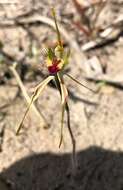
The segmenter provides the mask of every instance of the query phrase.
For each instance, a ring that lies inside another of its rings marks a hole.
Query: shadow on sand
[[[10,167],[1,173],[1,178],[5,179],[9,179],[9,180],[13,185],[12,189],[19,190],[123,190],[123,153],[110,151],[97,147],[91,147],[83,151],[77,153],[78,168],[74,177],[71,173],[71,161],[70,154],[57,155],[50,153],[43,153],[32,155],[16,162]]]

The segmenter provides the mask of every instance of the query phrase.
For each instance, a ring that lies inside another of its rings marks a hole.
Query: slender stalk
[[[67,102],[65,106],[65,107],[67,114],[67,123],[68,129],[71,139],[73,148],[72,153],[72,163],[73,171],[76,171],[77,166],[76,151],[76,142],[71,128],[70,121],[70,112],[69,107]]]

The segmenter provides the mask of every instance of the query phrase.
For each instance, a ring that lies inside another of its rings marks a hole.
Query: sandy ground
[[[15,79],[11,77],[4,85],[0,84],[0,138],[1,142],[0,163],[0,190],[88,190],[123,190],[123,133],[122,129],[123,119],[122,115],[123,111],[123,96],[122,88],[116,88],[113,86],[102,84],[99,92],[95,94],[77,85],[73,82],[66,78],[66,83],[70,92],[69,102],[71,119],[71,126],[76,142],[76,155],[77,169],[73,168],[72,159],[72,146],[71,141],[67,127],[66,117],[65,119],[64,136],[64,142],[59,150],[60,126],[60,114],[61,109],[59,93],[53,84],[49,85],[36,103],[37,107],[45,116],[47,120],[51,125],[49,129],[44,129],[40,124],[34,112],[30,112],[25,121],[23,132],[18,138],[15,134],[17,126],[23,115],[27,105],[21,94],[16,97],[18,90]],[[113,77],[122,73],[123,67],[122,61],[123,59],[123,41],[122,36],[114,42],[99,49],[90,51],[86,56],[98,55],[101,60],[107,65],[107,73]],[[14,28],[0,28],[0,38],[5,45],[4,49],[11,55],[18,58],[22,57],[24,53],[28,51],[30,40],[26,31],[22,27]],[[24,1],[17,6],[7,7],[0,10],[1,18],[7,13],[8,18],[14,18],[29,11],[32,6],[32,1]],[[40,26],[30,26],[32,32],[42,41],[48,41],[54,32],[49,26],[42,25]],[[30,70],[26,75],[24,82],[26,89],[31,95],[31,89],[44,78],[45,71],[40,74],[33,75]],[[118,13],[122,13],[123,9],[118,2],[122,5],[123,1],[112,1],[106,9],[110,7],[107,19],[107,23],[111,23],[111,19],[116,18]],[[67,6],[63,0],[54,2],[56,3],[56,9],[61,11],[63,15],[66,14],[74,13],[74,9],[71,2],[67,1]],[[36,1],[33,7],[40,10],[42,15],[49,15],[49,8],[53,1]],[[83,76],[78,68],[74,64],[71,60],[70,72],[77,78],[82,81]],[[83,81],[90,87],[95,89],[99,84]],[[36,65],[36,59],[31,58],[31,64]],[[30,64],[30,59],[26,57],[26,62]],[[103,15],[100,22],[104,22],[105,19]],[[9,107],[3,106],[10,103]],[[30,42],[35,43],[34,39]],[[5,71],[1,70],[1,73]]]

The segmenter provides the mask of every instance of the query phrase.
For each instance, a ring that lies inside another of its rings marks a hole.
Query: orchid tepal
[[[67,65],[70,53],[71,52],[59,52],[58,47],[59,49],[58,45],[54,50],[54,52],[50,47],[47,51],[47,54],[46,65],[48,69],[49,73],[50,74],[54,74],[54,76],[57,72],[62,71],[63,71],[64,67]],[[62,53],[62,57],[61,54],[61,53]]]
[[[56,47],[52,48],[46,48],[46,58],[45,62],[48,70],[49,72],[49,76],[45,79],[37,86],[36,87],[33,94],[31,98],[30,104],[29,104],[21,122],[18,128],[17,133],[18,135],[23,124],[25,118],[27,114],[30,109],[31,105],[35,102],[42,92],[48,83],[52,80],[54,80],[57,88],[59,90],[61,98],[61,110],[62,108],[61,115],[61,130],[59,147],[61,146],[63,138],[63,131],[64,117],[65,109],[68,115],[68,128],[73,144],[73,149],[75,149],[75,145],[71,128],[70,127],[69,111],[68,100],[68,93],[67,88],[64,82],[64,77],[63,79],[64,74],[77,83],[82,86],[83,86],[92,91],[94,91],[85,86],[75,79],[70,75],[66,73],[65,73],[64,69],[65,67],[69,62],[70,51],[65,51],[63,46],[62,43],[60,34],[59,30],[55,13],[54,9],[52,9],[52,13],[54,20],[57,37],[57,43]]]

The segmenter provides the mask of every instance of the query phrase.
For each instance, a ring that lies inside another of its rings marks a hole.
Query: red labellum
[[[52,65],[50,66],[48,66],[48,70],[50,74],[54,74],[58,72],[60,69],[58,65],[59,65],[60,61],[60,60],[55,59],[52,61]]]

